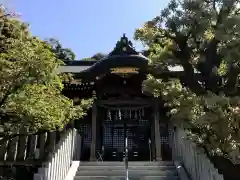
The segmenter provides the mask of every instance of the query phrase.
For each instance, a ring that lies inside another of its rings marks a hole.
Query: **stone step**
[[[177,176],[177,171],[175,170],[168,170],[164,171],[156,170],[135,170],[131,169],[130,171],[129,169],[129,176]],[[107,170],[97,171],[81,170],[76,172],[76,176],[121,176],[125,174],[125,170],[113,170],[105,169]]]
[[[75,176],[74,180],[125,180],[125,176]],[[146,176],[142,177],[136,176],[129,176],[129,180],[181,180],[177,177],[179,176],[170,176],[172,177],[166,176]]]
[[[140,179],[142,180],[180,180],[178,176],[145,176]]]
[[[130,161],[128,162],[129,166],[173,166],[173,162],[171,161]],[[81,162],[80,166],[124,166],[124,162],[108,161],[99,162],[95,161],[90,161],[86,162],[88,161],[83,162],[85,161]]]
[[[79,166],[78,170],[83,171],[81,170],[96,171],[100,171],[108,169],[109,170],[124,170],[125,168],[125,166],[108,166],[102,165],[104,166]],[[127,168],[130,170],[159,170],[159,171],[164,170],[162,171],[167,170],[175,170],[175,166],[141,166],[135,165],[131,165]]]

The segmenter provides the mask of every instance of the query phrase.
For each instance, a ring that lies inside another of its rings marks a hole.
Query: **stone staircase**
[[[125,180],[125,167],[123,162],[81,162],[75,175],[74,180]],[[128,170],[129,174],[129,180],[180,180],[177,173],[176,169],[172,162],[149,162],[143,161],[145,162],[129,162],[129,166]]]

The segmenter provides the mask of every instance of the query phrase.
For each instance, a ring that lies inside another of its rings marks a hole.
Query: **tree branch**
[[[240,68],[233,65],[233,63],[229,64],[229,69],[227,75],[227,82],[225,86],[224,85],[224,90],[226,94],[230,94],[228,95],[234,94],[238,91],[236,86],[237,84],[238,75],[240,72]]]
[[[157,34],[155,37],[156,39],[160,38],[159,39],[165,38],[173,40],[176,40],[176,37],[172,35],[168,32],[166,31],[168,30],[162,29],[160,30],[162,31],[161,34]]]
[[[205,60],[204,62],[200,62],[197,66],[199,71],[200,71],[204,78],[205,85],[207,90],[210,90],[214,92],[214,93],[218,93],[219,89],[218,88],[218,84],[219,78],[216,72],[213,71],[213,68],[217,68],[219,67],[221,62],[221,58],[217,51],[217,47],[219,43],[219,41],[215,38],[213,38],[207,45],[206,49],[202,52],[201,52],[200,56],[204,56],[202,57],[206,59]]]
[[[224,2],[218,14],[217,19],[216,25],[214,27],[215,30],[220,27],[218,26],[221,25],[221,24],[225,22],[223,22],[225,17],[226,18],[227,18],[231,11],[234,5],[234,2],[236,1],[232,0],[227,0],[229,1],[224,1]]]
[[[184,75],[185,73],[184,80],[184,81],[189,88],[194,92],[197,94],[205,94],[205,89],[199,84],[198,80],[194,71],[194,69],[190,62],[191,60],[191,55],[190,55],[192,51],[188,46],[187,42],[188,38],[187,37],[182,35],[183,36],[178,36],[177,40],[176,38],[176,43],[178,44],[179,48],[180,49],[174,52],[174,53],[176,57],[180,60],[180,62],[184,69]]]
[[[11,96],[12,93],[16,93],[19,88],[23,86],[16,86],[12,89],[13,88],[9,88],[7,92],[6,92],[4,96],[1,100],[0,102],[0,106],[1,108],[6,101],[10,94]]]
[[[0,18],[2,18],[12,15],[10,14],[7,14],[0,16]]]

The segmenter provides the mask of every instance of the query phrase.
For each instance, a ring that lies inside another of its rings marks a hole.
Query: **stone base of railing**
[[[71,166],[69,170],[65,179],[66,180],[73,180],[76,173],[80,164],[80,161],[73,161]]]
[[[44,175],[47,174],[47,170],[49,169],[46,168],[39,168],[38,171],[38,173],[34,174],[34,180],[44,180],[45,176],[44,178]]]
[[[190,179],[187,174],[185,169],[181,164],[180,162],[176,161],[174,161],[174,164],[178,173],[180,180],[190,180]]]
[[[173,159],[182,163],[188,173],[189,177],[193,180],[223,180],[223,175],[218,173],[218,171],[210,161],[204,152],[200,147],[197,147],[195,143],[191,140],[187,138],[187,135],[184,130],[180,128],[176,128],[174,133],[173,136],[173,142],[172,149]]]
[[[34,180],[65,180],[66,177],[69,171],[73,165],[76,166],[76,163],[73,163],[73,159],[77,159],[80,158],[81,140],[81,136],[77,133],[76,129],[72,129],[74,130],[69,130],[62,138],[58,144],[55,151],[49,159],[44,164],[43,162],[42,168],[39,168],[37,173],[35,174],[34,175]]]

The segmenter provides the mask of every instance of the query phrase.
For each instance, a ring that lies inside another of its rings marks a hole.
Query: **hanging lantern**
[[[120,109],[118,109],[118,120],[121,120],[122,118],[122,114]]]
[[[107,111],[108,116],[108,120],[112,121],[111,120],[111,112],[108,108],[108,113]]]
[[[135,111],[135,119],[137,119],[137,110],[133,110]]]

